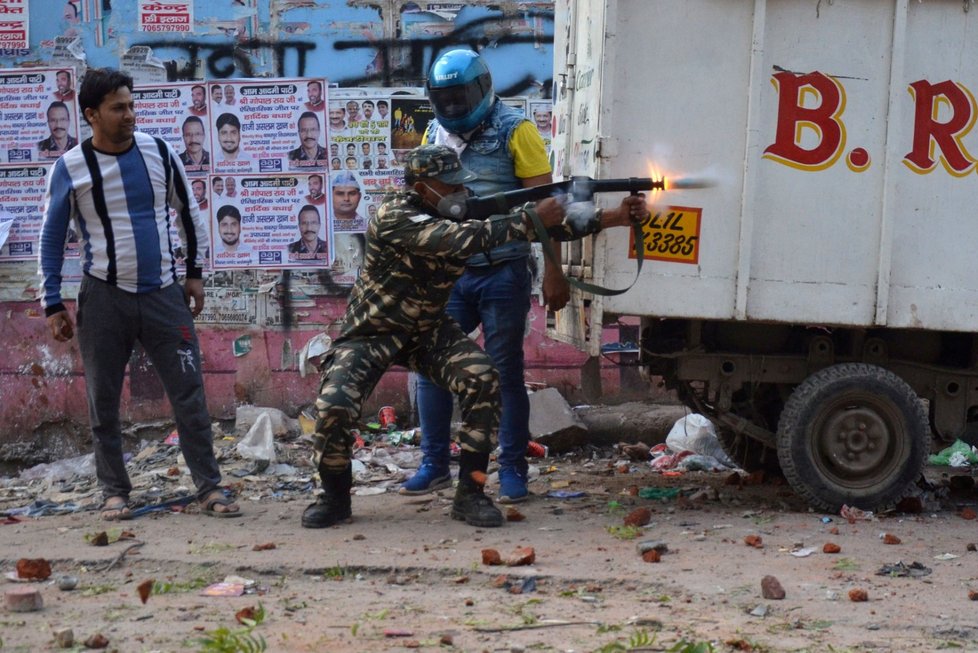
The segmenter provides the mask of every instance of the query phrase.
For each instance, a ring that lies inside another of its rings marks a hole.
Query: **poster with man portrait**
[[[208,83],[208,95],[210,104],[212,167],[213,172],[227,174],[299,172],[316,169],[325,169],[328,165],[328,132],[326,123],[327,87],[324,79],[277,79],[273,80],[231,80]]]
[[[78,143],[79,133],[79,115],[75,86],[76,80],[74,67],[59,68],[0,69],[0,160],[0,165],[21,165],[27,163],[52,163],[66,151]]]
[[[189,176],[207,175],[211,168],[211,155],[209,138],[208,105],[205,85],[201,83],[173,83],[135,86],[132,94],[137,116],[137,128],[145,134],[164,139],[178,155]]]
[[[326,212],[325,180],[321,173],[306,174],[264,175],[216,175],[212,177],[209,203],[213,237],[212,258],[214,270],[241,268],[280,268],[327,267],[330,256],[330,235]]]
[[[0,218],[3,237],[0,241],[0,260],[37,260],[39,252],[39,240],[43,218],[44,200],[50,167],[42,165],[16,167],[0,167]],[[77,235],[71,227],[66,240],[66,254],[77,256]]]

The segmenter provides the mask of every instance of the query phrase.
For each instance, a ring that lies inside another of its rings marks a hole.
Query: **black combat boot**
[[[460,458],[459,480],[451,511],[451,517],[477,527],[500,527],[503,523],[503,515],[494,505],[491,499],[484,494],[483,483],[472,476],[474,471],[478,478],[484,479],[488,465],[489,453],[475,453],[462,450]]]
[[[324,491],[317,501],[306,508],[302,514],[301,525],[305,528],[327,528],[341,522],[349,521],[352,515],[350,490],[352,486],[352,465],[348,465],[345,470],[339,473],[326,473],[320,468],[320,474]]]

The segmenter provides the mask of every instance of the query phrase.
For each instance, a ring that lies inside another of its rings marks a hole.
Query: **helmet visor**
[[[429,99],[438,118],[455,119],[463,118],[475,109],[482,101],[491,87],[491,78],[488,74],[484,74],[471,81],[464,84],[440,88],[429,88]]]

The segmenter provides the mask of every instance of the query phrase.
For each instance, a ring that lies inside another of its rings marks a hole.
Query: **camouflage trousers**
[[[316,408],[317,412],[316,432],[313,436],[314,460],[322,473],[338,473],[344,471],[352,458],[354,439],[351,432],[361,414],[363,403],[390,365],[399,364],[425,376],[435,384],[450,391],[458,398],[462,421],[459,439],[462,450],[488,454],[494,446],[499,426],[500,404],[499,376],[490,358],[478,345],[465,335],[451,318],[445,317],[432,329],[420,334],[380,334],[375,336],[344,339],[337,342],[326,356]]]

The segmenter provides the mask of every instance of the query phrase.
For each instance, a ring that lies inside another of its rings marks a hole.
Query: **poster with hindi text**
[[[29,49],[29,0],[0,0],[0,49],[6,52]]]
[[[73,68],[0,69],[0,165],[20,165],[37,162],[51,163],[78,143],[79,123],[78,107],[75,89],[75,72]]]
[[[189,177],[210,173],[211,165],[208,112],[208,104],[205,85],[201,83],[173,83],[136,86],[133,91],[133,99],[137,115],[137,124],[140,131],[166,141],[178,155]]]
[[[212,258],[214,270],[241,268],[276,268],[327,267],[330,257],[329,243],[331,239],[326,218],[324,181],[322,173],[271,175],[212,175],[209,204],[212,223],[211,231],[213,235]]]
[[[207,83],[210,104],[212,172],[222,174],[273,173],[324,170],[328,166],[326,114],[326,82],[321,79],[273,79],[267,80],[236,80]]]

